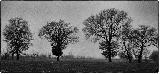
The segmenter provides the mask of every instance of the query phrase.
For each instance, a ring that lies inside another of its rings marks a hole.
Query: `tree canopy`
[[[158,45],[158,38],[157,34],[158,36],[157,29],[154,28],[149,26],[144,25],[140,25],[137,29],[133,30],[132,35],[132,41],[135,43],[133,43],[135,48],[139,50],[137,50],[138,56],[138,62],[141,62],[144,50],[147,49],[148,46],[155,45],[155,47],[157,43]]]
[[[123,24],[128,21],[126,20],[129,18],[128,14],[124,11],[113,8],[110,9],[106,9],[101,11],[99,14],[93,15],[86,19],[83,23],[85,26],[83,29],[84,32],[87,39],[91,37],[93,37],[93,38],[95,42],[99,40],[100,41],[105,41],[103,42],[107,42],[106,43],[108,47],[104,49],[106,50],[104,51],[108,51],[109,52],[105,54],[109,54],[108,55],[109,62],[111,62],[111,56],[112,52],[111,51],[115,48],[111,48],[113,47],[113,44],[120,35],[122,24]],[[101,46],[105,43],[102,42],[102,45]]]
[[[19,58],[20,53],[22,53],[22,51],[28,50],[29,46],[32,45],[31,41],[33,38],[32,34],[29,28],[28,22],[19,17],[15,17],[17,18],[12,18],[9,20],[9,24],[5,26],[5,28],[3,32],[3,33],[5,40],[3,41],[6,41],[9,49],[9,53],[12,53],[14,55],[16,52],[17,56],[17,61]]]
[[[126,58],[130,63],[133,57],[133,53],[132,52],[133,48],[133,44],[131,38],[132,40],[132,33],[130,33],[134,30],[133,29],[131,24],[132,20],[131,18],[128,18],[127,22],[126,22],[122,25],[122,29],[121,34],[120,41],[122,48],[120,53],[119,51],[119,54],[121,58]]]
[[[77,31],[78,33],[78,28],[76,27],[71,26],[70,23],[66,23],[62,20],[57,21],[59,22],[53,21],[49,23],[46,24],[48,25],[43,26],[40,30],[39,35],[41,38],[45,38],[46,39],[50,42],[52,47],[52,51],[53,55],[54,55],[58,56],[57,59],[58,60],[59,60],[59,55],[60,57],[63,53],[62,50],[66,48],[69,43],[73,43],[78,42],[78,38],[80,37],[76,36]]]

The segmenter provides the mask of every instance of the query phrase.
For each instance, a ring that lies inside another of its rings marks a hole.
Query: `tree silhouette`
[[[66,23],[62,20],[58,21],[60,22],[53,21],[42,27],[39,33],[40,38],[45,38],[51,43],[52,49],[52,54],[56,56],[57,56],[57,61],[59,61],[59,57],[63,54],[62,50],[66,48],[69,43],[73,43],[78,42],[78,36],[76,36],[77,31],[78,33],[78,28],[76,27],[70,26],[70,23]]]
[[[131,43],[127,43],[123,42],[123,49],[120,53],[119,51],[119,56],[122,58],[126,59],[130,62],[128,63],[131,63],[133,58],[133,54],[132,49],[133,49],[131,45],[130,47]]]
[[[32,38],[33,40],[32,34],[28,26],[28,22],[22,19],[22,18],[17,17],[15,18],[11,18],[9,21],[9,25],[6,25],[4,30],[3,33],[5,40],[3,41],[6,41],[9,49],[8,48],[9,52],[10,53],[11,53],[13,58],[14,54],[18,55],[17,56],[17,60],[19,60],[19,55],[22,54],[22,51],[28,50],[29,46],[32,45],[31,42]]]
[[[110,51],[108,50],[109,46],[107,42],[103,41],[98,44],[100,44],[99,49],[101,49],[103,51],[102,54],[103,55],[107,58],[109,58],[109,56],[114,57],[117,55],[118,50],[117,50],[119,46],[118,42],[116,41],[112,41],[111,44],[110,49],[111,47]],[[107,53],[111,52],[111,54],[110,55]]]
[[[122,51],[120,52],[120,56],[121,58],[125,58],[128,59],[129,62],[131,62],[133,57],[132,52],[133,46],[131,38],[132,38],[132,32],[131,34],[132,30],[133,30],[131,25],[129,24],[133,21],[132,20],[130,17],[127,22],[125,22],[122,26],[121,39],[122,47]]]
[[[157,37],[158,34],[156,29],[155,28],[143,25],[140,25],[139,28],[135,29],[132,33],[132,40],[134,43],[134,47],[138,48],[137,49],[138,55],[138,62],[140,63],[142,60],[142,58],[143,54],[145,48],[146,50],[148,46],[154,45],[157,46],[154,44],[158,44],[157,41],[158,43],[157,39],[158,41],[158,35]]]
[[[113,48],[117,38],[120,37],[121,25],[125,22],[127,21],[125,20],[129,18],[126,12],[125,11],[121,11],[117,9],[113,8],[110,9],[102,10],[100,13],[94,16],[93,15],[91,16],[82,23],[85,25],[85,26],[83,30],[87,39],[89,38],[93,38],[91,39],[96,42],[98,41],[102,41],[102,45],[105,44],[107,44],[104,46],[108,45],[107,46],[106,48],[105,46],[105,51],[102,51],[106,53],[105,54],[103,53],[101,54],[105,55],[107,54],[109,61],[110,62],[112,62],[111,57],[112,57],[112,53],[116,53],[111,51],[117,50]]]
[[[157,63],[158,65],[159,61],[159,52],[157,51],[153,51],[151,55],[148,57]]]

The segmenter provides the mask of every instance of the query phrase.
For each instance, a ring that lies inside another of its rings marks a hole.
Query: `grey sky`
[[[26,52],[31,52],[33,53],[38,52],[41,54],[51,54],[51,48],[50,44],[46,40],[42,40],[37,36],[38,34],[39,29],[48,22],[49,22],[53,20],[59,21],[57,20],[62,19],[67,22],[71,23],[71,25],[77,26],[80,30],[84,27],[83,26],[82,22],[90,16],[99,13],[101,10],[105,9],[114,8],[128,12],[128,15],[132,17],[133,21],[132,24],[135,28],[138,25],[150,25],[154,27],[158,28],[158,1],[83,1],[77,1],[79,2],[73,1],[47,1],[43,1],[39,2],[33,1],[12,1],[8,2],[6,1],[2,1],[1,6],[1,24],[2,22],[1,29],[1,34],[2,34],[2,31],[10,18],[15,17],[21,17],[26,20],[27,20],[33,33],[34,33],[34,37],[33,46],[29,48],[30,49]],[[67,52],[72,52],[73,55],[85,56],[89,56],[97,58],[102,58],[101,52],[98,48],[98,44],[91,43],[89,40],[85,40],[82,32],[79,33],[80,38],[80,42],[77,42],[79,43],[73,45],[69,45],[67,49],[64,50],[65,55],[69,53]],[[5,41],[1,43],[2,48],[1,46],[2,53],[5,52],[5,46],[6,48]],[[3,36],[1,35],[1,39],[2,40],[3,40]],[[151,49],[155,49],[157,48],[153,48]]]

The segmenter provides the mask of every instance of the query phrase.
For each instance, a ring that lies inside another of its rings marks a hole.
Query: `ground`
[[[59,62],[58,62],[55,60],[27,60],[29,61],[25,60],[26,61],[22,60],[17,61],[15,60],[1,60],[1,71],[2,73],[5,72],[9,73],[14,72],[25,72],[29,73],[31,72],[35,72],[42,73],[40,72],[53,73],[64,73],[68,72],[73,73],[77,72],[80,73],[134,73],[132,72],[141,73],[156,73],[157,68],[158,70],[158,65],[157,65],[153,62],[149,62],[137,63],[133,62],[135,63],[119,62],[121,61],[116,62],[114,61],[109,63],[108,61],[104,60],[95,60],[91,59],[93,60],[63,60]]]

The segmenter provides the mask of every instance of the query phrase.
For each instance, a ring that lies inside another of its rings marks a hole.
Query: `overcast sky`
[[[58,21],[60,19],[64,20],[72,25],[77,26],[80,30],[84,27],[82,23],[82,22],[90,16],[98,13],[102,10],[105,9],[114,8],[125,11],[129,14],[128,15],[132,17],[133,21],[132,23],[133,27],[137,27],[139,25],[149,25],[157,28],[158,30],[158,1],[83,1],[77,1],[79,2],[73,1],[48,1],[43,1],[39,2],[35,1],[18,1],[12,1],[8,2],[2,1],[1,6],[1,21],[2,25],[1,26],[1,47],[2,53],[5,52],[6,44],[6,43],[2,41],[4,39],[2,35],[2,32],[6,24],[8,24],[8,20],[13,17],[21,17],[29,23],[31,31],[34,33],[33,47],[32,45],[27,52],[31,52],[34,53],[38,52],[41,54],[51,54],[51,48],[50,44],[47,40],[43,39],[41,39],[37,36],[38,34],[39,29],[48,22],[54,20]],[[98,44],[95,44],[89,41],[90,40],[85,40],[83,33],[81,31],[78,33],[80,37],[80,42],[70,45],[64,50],[64,54],[68,54],[70,51],[73,55],[80,56],[88,56],[98,58],[103,58],[103,57],[99,48],[98,50]],[[152,47],[152,49],[157,49],[153,47]]]

